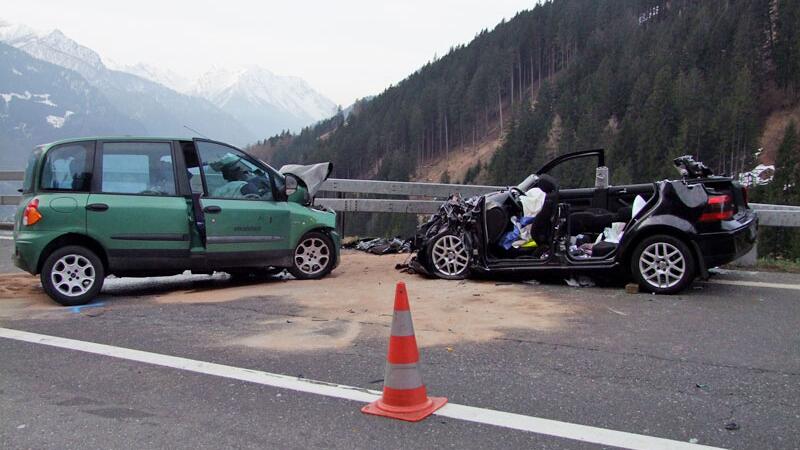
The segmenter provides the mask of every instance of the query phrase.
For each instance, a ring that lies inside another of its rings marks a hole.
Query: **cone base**
[[[392,406],[384,404],[382,399],[377,400],[365,406],[360,410],[364,413],[414,422],[420,421],[432,414],[447,403],[447,398],[439,397],[428,397],[427,401],[421,405],[412,407],[402,408]]]

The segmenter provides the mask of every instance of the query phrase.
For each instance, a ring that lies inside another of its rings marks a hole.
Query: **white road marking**
[[[362,388],[306,379],[225,365],[119,347],[27,332],[4,328],[0,328],[0,337],[20,341],[95,354],[198,373],[260,384],[285,389],[366,403],[379,399],[381,392]],[[713,449],[714,447],[583,425],[457,404],[448,403],[434,414],[444,417],[592,443],[623,448],[648,450],[669,449]]]
[[[10,236],[0,235],[0,240],[13,240],[13,236]]]
[[[733,280],[718,280],[712,279],[706,281],[706,283],[715,284],[729,285],[753,287],[764,288],[789,289],[792,290],[800,290],[800,285],[796,284],[773,283],[749,281]]]
[[[713,274],[721,274],[723,275],[732,274],[761,275],[761,272],[755,271],[750,271],[739,269],[726,269],[717,267],[707,270]]]

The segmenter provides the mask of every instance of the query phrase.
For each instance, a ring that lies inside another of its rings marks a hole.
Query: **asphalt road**
[[[572,288],[561,285],[531,285],[531,292],[557,299],[575,310],[564,326],[548,330],[512,329],[486,342],[423,348],[423,376],[430,394],[449,397],[451,402],[601,428],[727,448],[750,449],[800,448],[800,287],[800,275],[727,272],[679,296],[630,295],[618,288]],[[415,424],[363,415],[357,402],[321,396],[93,354],[0,338],[0,447],[9,448],[423,448],[602,448],[594,444],[436,416]],[[275,351],[227,343],[262,327],[265,320],[297,321],[314,315],[285,296],[272,296],[267,282],[261,295],[220,302],[166,304],[153,301],[154,293],[199,289],[221,292],[231,287],[224,278],[213,281],[175,279],[131,282],[131,287],[102,297],[103,305],[76,310],[48,305],[27,314],[0,314],[1,327],[378,390],[382,388],[386,340],[362,336],[345,348],[321,351]],[[20,303],[12,294],[0,300],[0,306]],[[1,260],[7,259],[8,241],[0,240]],[[774,283],[779,286],[766,287],[752,283]]]

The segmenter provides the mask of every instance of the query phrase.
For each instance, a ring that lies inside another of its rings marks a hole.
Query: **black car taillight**
[[[699,219],[702,222],[711,222],[731,219],[734,215],[736,210],[732,196],[728,194],[721,195],[709,195],[707,204],[704,212]]]

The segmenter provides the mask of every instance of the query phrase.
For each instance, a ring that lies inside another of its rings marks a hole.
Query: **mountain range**
[[[0,22],[0,116],[0,166],[20,168],[25,154],[11,149],[27,148],[63,137],[104,134],[195,135],[188,127],[205,136],[241,146],[283,130],[295,130],[335,114],[336,105],[299,78],[279,76],[257,66],[234,69],[212,69],[196,80],[159,68],[142,64],[127,66],[105,62],[97,52],[76,42],[60,31],[39,32],[23,25]]]

